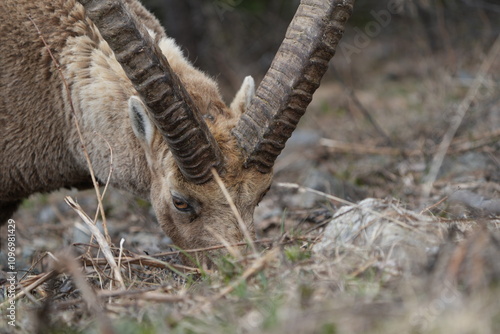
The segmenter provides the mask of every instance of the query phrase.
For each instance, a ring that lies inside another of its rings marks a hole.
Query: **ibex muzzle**
[[[110,145],[114,156],[111,185],[150,200],[162,227],[178,246],[186,249],[213,246],[223,239],[229,243],[242,241],[243,235],[225,196],[213,178],[213,169],[220,175],[248,230],[253,234],[253,211],[270,186],[274,163],[307,107],[326,70],[352,10],[353,0],[303,0],[271,67],[256,91],[253,80],[248,76],[229,108],[223,103],[215,83],[186,60],[173,40],[168,38],[157,20],[135,0],[38,0],[2,0],[0,6],[0,221],[5,223],[23,199],[34,193],[52,191],[63,187],[90,188],[92,183],[82,144],[88,152],[96,178],[104,184],[110,169]],[[81,136],[77,132],[75,121],[79,125]]]

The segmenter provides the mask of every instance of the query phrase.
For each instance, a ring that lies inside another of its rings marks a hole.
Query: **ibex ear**
[[[150,147],[153,138],[154,130],[154,126],[149,117],[147,113],[147,109],[141,100],[137,96],[133,96],[129,98],[128,104],[129,110],[128,110],[132,125],[133,130],[138,139],[144,141]]]
[[[237,93],[230,106],[230,108],[234,114],[239,115],[245,112],[255,94],[255,84],[254,80],[251,76],[247,76],[244,80],[241,87]]]

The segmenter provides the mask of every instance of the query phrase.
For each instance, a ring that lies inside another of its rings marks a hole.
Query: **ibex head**
[[[111,48],[139,95],[129,98],[129,109],[134,131],[144,149],[151,171],[151,200],[161,226],[177,245],[186,249],[210,246],[220,243],[221,238],[230,243],[242,241],[243,235],[232,210],[213,173],[220,175],[248,230],[253,234],[253,211],[270,186],[273,165],[306,109],[326,70],[352,10],[352,0],[303,0],[287,32],[286,37],[265,77],[255,93],[252,78],[247,78],[229,109],[216,95],[202,103],[194,87],[188,92],[179,76],[173,71],[157,44],[121,1],[78,0],[85,6],[87,13]],[[206,95],[211,92],[199,92]]]

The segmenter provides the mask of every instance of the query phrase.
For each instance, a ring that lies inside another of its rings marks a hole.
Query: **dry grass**
[[[500,277],[500,267],[497,260],[500,249],[499,219],[484,219],[450,220],[405,210],[399,202],[392,200],[366,200],[337,211],[325,233],[322,227],[312,229],[308,232],[288,231],[276,238],[269,238],[256,243],[261,255],[238,258],[226,257],[217,259],[218,267],[214,273],[183,266],[165,257],[177,255],[176,251],[145,256],[134,253],[123,247],[93,243],[74,246],[82,251],[80,256],[72,255],[72,249],[53,255],[46,253],[31,270],[47,262],[45,273],[27,275],[20,280],[18,308],[20,333],[96,332],[101,333],[159,333],[163,332],[218,333],[254,332],[263,333],[361,333],[440,332],[447,331],[490,333],[500,326],[497,283]],[[109,249],[123,279],[124,288],[120,288],[109,258],[102,255],[103,246]],[[320,250],[326,244],[330,247]]]

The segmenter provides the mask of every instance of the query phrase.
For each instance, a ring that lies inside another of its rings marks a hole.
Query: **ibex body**
[[[52,191],[63,187],[90,188],[92,184],[83,146],[88,153],[96,178],[101,184],[106,182],[111,166],[111,151],[113,158],[110,185],[150,200],[161,226],[177,245],[183,248],[195,248],[214,245],[223,239],[229,242],[241,241],[243,236],[226,198],[212,176],[212,170],[220,174],[249,231],[253,233],[253,210],[271,184],[272,165],[308,104],[333,53],[352,5],[338,0],[326,5],[319,1],[309,1],[331,17],[337,2],[341,3],[342,18],[330,20],[335,24],[320,22],[320,28],[330,30],[328,40],[320,40],[314,35],[310,37],[316,45],[308,54],[298,57],[284,80],[269,71],[255,97],[253,80],[247,78],[229,108],[223,103],[215,83],[186,60],[173,40],[168,38],[157,20],[135,0],[105,2],[81,0],[84,5],[72,0],[3,0],[0,4],[0,222],[5,222],[23,199],[34,193]],[[328,53],[319,65],[314,52]],[[290,60],[275,61],[278,71],[285,64],[289,66]],[[269,95],[278,94],[278,99]]]

